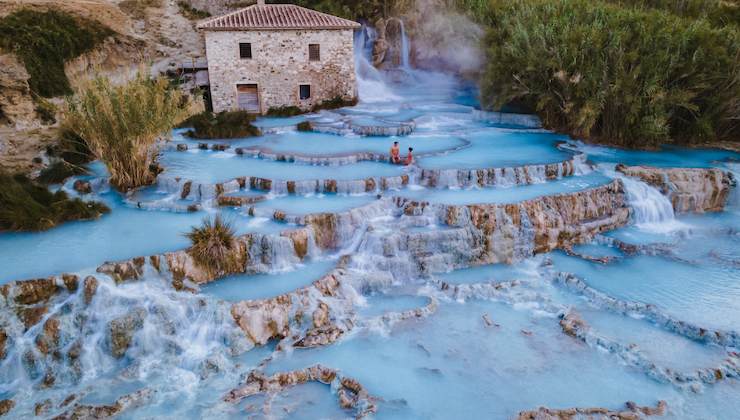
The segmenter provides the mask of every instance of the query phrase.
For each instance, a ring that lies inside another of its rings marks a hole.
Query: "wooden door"
[[[258,93],[258,86],[255,84],[241,84],[237,86],[237,102],[239,110],[244,110],[251,113],[260,113],[260,109]]]

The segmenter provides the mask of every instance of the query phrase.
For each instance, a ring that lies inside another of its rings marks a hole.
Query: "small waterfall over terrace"
[[[629,204],[632,209],[632,220],[638,228],[648,231],[658,233],[666,233],[683,229],[686,225],[676,220],[673,206],[669,199],[654,187],[642,181],[616,173],[610,170],[606,170],[606,174],[620,179],[623,183],[627,199]]]
[[[361,29],[355,33],[354,45],[355,63],[355,68],[360,102],[386,102],[400,100],[400,97],[394,94],[386,83],[382,74],[373,65],[371,61],[373,47],[376,36],[376,31],[372,28],[364,25]]]

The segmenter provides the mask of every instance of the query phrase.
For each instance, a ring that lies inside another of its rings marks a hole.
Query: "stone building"
[[[205,31],[206,51],[212,104],[215,112],[240,109],[262,114],[275,107],[294,106],[307,110],[324,101],[339,97],[345,100],[354,100],[357,96],[353,45],[354,31],[361,26],[355,22],[290,4],[264,4],[264,0],[259,0],[257,4],[224,15],[206,19],[198,24],[198,29]]]

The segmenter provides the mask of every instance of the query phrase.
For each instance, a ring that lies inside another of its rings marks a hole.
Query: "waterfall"
[[[642,181],[611,172],[610,174],[622,180],[626,194],[627,200],[633,211],[632,217],[633,221],[638,228],[648,231],[658,233],[667,233],[685,228],[686,225],[676,220],[672,204],[669,199],[665,196],[657,189]]]
[[[355,68],[358,88],[359,100],[365,103],[379,102],[400,101],[401,98],[394,94],[387,85],[382,74],[372,65],[372,51],[376,34],[372,28],[363,25],[362,29],[355,33],[354,46]]]
[[[408,39],[405,31],[405,27],[403,21],[399,19],[400,24],[401,38],[401,67],[406,70],[410,70],[409,58],[410,52]]]

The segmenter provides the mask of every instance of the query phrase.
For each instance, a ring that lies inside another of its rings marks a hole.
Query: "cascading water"
[[[671,201],[654,187],[642,181],[627,177],[607,169],[605,172],[610,176],[618,178],[623,182],[627,200],[632,210],[632,220],[638,228],[651,232],[658,233],[667,233],[680,230],[685,229],[686,225],[680,221],[676,220],[674,211]]]
[[[410,52],[409,42],[408,40],[403,21],[399,20],[400,24],[401,40],[401,67],[405,70],[410,70],[410,58],[409,60]]]
[[[355,70],[358,88],[359,100],[366,103],[395,101],[400,100],[400,97],[394,94],[388,86],[385,81],[382,74],[373,66],[371,61],[373,44],[376,37],[375,31],[371,28],[363,25],[362,29],[356,32],[354,40]]]

